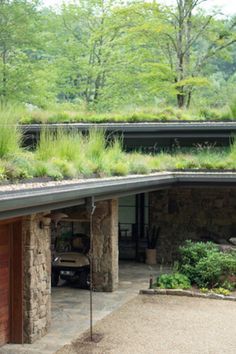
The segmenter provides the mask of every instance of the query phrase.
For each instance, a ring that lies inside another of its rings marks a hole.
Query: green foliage
[[[199,242],[194,243],[194,242],[187,240],[184,246],[180,247],[180,253],[179,270],[189,278],[192,284],[195,284],[201,288],[205,288],[222,287],[230,289],[234,286],[230,280],[230,276],[236,276],[236,255],[233,253],[226,253],[220,252],[218,247],[214,244],[210,242],[205,243]]]
[[[215,109],[207,107],[201,108],[198,110],[182,110],[167,106],[162,108],[160,107],[139,107],[135,106],[115,112],[98,113],[96,112],[84,110],[81,106],[58,104],[48,110],[35,109],[30,112],[25,110],[18,112],[18,117],[21,124],[42,123],[82,123],[86,122],[93,123],[107,123],[111,122],[124,123],[128,122],[132,123],[139,122],[157,122],[180,121],[206,121],[236,120],[236,114],[234,118],[229,107],[227,106]]]
[[[209,292],[209,289],[207,288],[200,288],[200,290],[199,288],[200,292],[205,294]]]
[[[231,114],[232,114],[232,118],[235,118],[236,116],[236,99],[234,96],[234,98],[230,104]]]
[[[212,290],[214,293],[226,296],[230,295],[230,291],[229,290],[222,287],[218,287],[220,288],[213,288]]]
[[[59,129],[55,131],[42,129],[41,136],[36,151],[31,153],[25,150],[20,147],[21,139],[21,133],[16,124],[8,124],[8,120],[14,122],[15,115],[10,112],[2,115],[2,122],[0,133],[0,161],[3,168],[3,172],[0,171],[0,179],[5,178],[14,179],[50,176],[57,179],[85,177],[124,176],[130,174],[146,174],[158,171],[178,170],[191,169],[196,170],[204,168],[208,170],[221,169],[221,170],[228,169],[236,170],[236,143],[232,142],[230,148],[224,149],[220,149],[207,145],[199,145],[194,148],[181,150],[178,146],[175,152],[169,153],[160,152],[153,155],[135,152],[131,153],[127,153],[123,151],[123,147],[122,140],[109,138],[106,143],[105,132],[101,130],[91,130],[87,136],[76,132]],[[203,247],[192,245],[196,253],[195,247],[199,247],[198,252],[205,252],[205,243]],[[191,269],[192,260],[185,264],[186,272],[188,266]]]
[[[179,268],[180,266],[180,271],[184,273],[193,283],[196,279],[197,273],[196,266],[199,262],[202,259],[208,256],[209,253],[214,252],[219,252],[219,250],[216,245],[210,242],[205,243],[201,242],[194,242],[190,240],[187,240],[184,245],[179,248],[180,257]]]
[[[17,120],[17,118],[14,111],[10,110],[3,110],[1,111],[0,112],[0,158],[4,158],[11,154],[15,154],[19,153],[20,149],[20,144],[22,139],[22,135],[19,128],[16,124]]]
[[[167,289],[187,289],[191,287],[191,284],[187,276],[183,274],[179,273],[174,273],[172,274],[163,274],[158,277],[156,282],[156,286],[160,288]]]
[[[224,281],[226,280],[229,275],[236,275],[236,256],[232,254],[212,251],[207,254],[207,256],[199,260],[195,267],[196,267],[195,280],[196,284],[200,287],[217,287],[223,286]]]
[[[213,293],[222,295],[226,296],[230,295],[230,290],[224,287],[221,287],[217,288],[210,289],[206,288],[201,288],[199,289],[201,293],[207,294],[208,293]],[[233,289],[232,287],[231,290]]]
[[[231,17],[227,19],[209,15],[201,10],[200,1],[186,1],[168,6],[152,2],[112,0],[83,0],[76,2],[65,2],[58,8],[42,8],[41,2],[26,0],[3,0],[0,4],[0,97],[2,102],[13,101],[32,104],[45,108],[60,103],[65,106],[69,103],[78,107],[82,114],[70,114],[70,108],[55,113],[53,109],[50,115],[50,121],[83,121],[88,111],[105,112],[129,108],[135,114],[129,114],[129,121],[152,120],[158,119],[149,114],[136,114],[135,107],[150,106],[175,106],[177,100],[179,107],[188,107],[192,101],[195,107],[217,108],[231,105],[235,84],[235,23]],[[21,119],[25,122],[36,120],[43,121],[43,115],[39,112],[31,119],[27,114]],[[109,120],[109,117],[99,117],[92,114],[89,119],[95,121]],[[172,119],[166,111],[157,116],[159,120]],[[120,121],[127,118],[118,116],[112,119]],[[233,107],[227,114],[234,115]],[[188,116],[184,111],[183,116]]]

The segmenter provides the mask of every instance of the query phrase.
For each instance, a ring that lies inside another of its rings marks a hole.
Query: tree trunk
[[[178,108],[183,108],[185,104],[185,100],[184,87],[180,87],[179,89],[179,93],[177,95],[177,102]]]
[[[186,108],[189,108],[190,106],[192,96],[192,92],[190,89],[187,95],[187,99]]]
[[[7,52],[5,49],[2,53],[3,73],[2,71],[2,89],[0,93],[1,102],[3,105],[6,101],[7,93],[7,73],[6,69],[7,59]]]

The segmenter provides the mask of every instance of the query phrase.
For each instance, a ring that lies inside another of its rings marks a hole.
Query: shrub
[[[191,282],[195,282],[196,280],[197,273],[196,266],[201,259],[207,257],[210,252],[215,253],[219,252],[219,251],[218,247],[214,244],[210,242],[202,243],[204,242],[192,242],[191,240],[187,240],[184,245],[179,248],[180,257],[179,266],[180,271],[184,274],[189,278]]]
[[[201,293],[207,294],[208,293],[213,293],[220,294],[225,296],[230,295],[230,291],[227,288],[221,287],[217,288],[214,288],[210,290],[207,288],[201,288],[199,289]]]
[[[172,289],[187,289],[191,287],[191,284],[187,276],[183,274],[179,273],[174,273],[172,274],[164,274],[160,275],[157,279],[156,286],[161,288]]]
[[[236,258],[234,254],[219,252],[214,252],[210,251],[206,256],[199,260],[199,261],[195,266],[195,275],[194,282],[200,287],[221,287],[230,275],[236,275]]]
[[[226,296],[230,295],[230,291],[227,289],[220,287],[218,288],[216,288],[212,289],[212,292],[218,294]]]
[[[205,294],[209,292],[209,289],[207,288],[200,288],[200,290],[199,288],[200,292]]]
[[[233,253],[226,253],[220,252],[218,247],[214,244],[210,242],[205,243],[199,242],[186,241],[184,246],[180,247],[180,252],[179,271],[184,274],[190,279],[191,283],[203,288],[222,287],[231,290],[235,286],[234,281],[236,278],[236,255]]]

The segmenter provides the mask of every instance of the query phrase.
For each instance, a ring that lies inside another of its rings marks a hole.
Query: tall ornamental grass
[[[55,131],[43,129],[41,135],[37,148],[33,153],[20,148],[22,136],[18,128],[13,119],[15,116],[9,112],[5,113],[1,112],[0,115],[1,122],[0,137],[0,179],[17,179],[37,177],[50,177],[54,179],[89,177],[122,176],[130,174],[146,174],[157,171],[180,170],[192,169],[198,171],[199,169],[212,170],[216,169],[224,170],[229,169],[236,170],[236,143],[232,142],[230,148],[218,148],[211,146],[200,146],[189,149],[178,149],[170,153],[166,152],[160,152],[156,154],[146,154],[139,152],[126,153],[123,149],[122,139],[112,137],[107,141],[104,130],[92,130],[86,135],[76,132],[59,129]]]
[[[1,110],[0,113],[0,158],[7,158],[7,156],[19,153],[22,140],[22,134],[17,124],[17,116],[15,110],[11,110],[7,109],[9,110]]]

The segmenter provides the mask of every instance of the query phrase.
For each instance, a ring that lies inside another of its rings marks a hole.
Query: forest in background
[[[231,113],[236,119],[236,16],[226,17],[220,15],[216,12],[206,13],[202,7],[203,0],[176,0],[174,6],[166,6],[155,1],[89,0],[82,0],[67,2],[57,9],[43,7],[38,1],[24,0],[0,0],[0,99],[2,107],[8,105],[35,107],[45,110],[58,110],[90,112],[134,111],[138,109],[151,109],[169,107],[202,111],[203,115],[226,111],[231,107]]]

